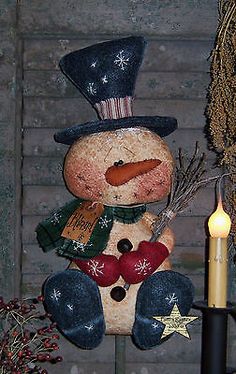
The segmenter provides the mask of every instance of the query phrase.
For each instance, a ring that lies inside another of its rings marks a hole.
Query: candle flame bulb
[[[211,237],[218,238],[226,238],[229,234],[231,226],[231,221],[229,215],[225,212],[223,208],[221,196],[220,196],[218,201],[218,205],[216,210],[210,217],[208,223],[209,230]]]

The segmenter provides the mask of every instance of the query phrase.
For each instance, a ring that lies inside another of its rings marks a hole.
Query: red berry
[[[52,339],[57,339],[58,340],[60,338],[58,334],[53,334],[52,337]]]
[[[18,357],[22,357],[23,355],[23,351],[19,351],[18,353]]]
[[[63,361],[63,358],[60,356],[58,356],[55,358],[57,362],[59,362]]]
[[[57,343],[52,343],[51,348],[52,346],[53,350],[58,350],[59,348],[59,347]]]
[[[37,356],[37,360],[40,361],[45,361],[45,355],[41,354],[38,354]]]

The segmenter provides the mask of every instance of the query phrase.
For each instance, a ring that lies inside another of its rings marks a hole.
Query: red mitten
[[[120,268],[118,259],[112,255],[108,255],[103,254],[96,256],[91,259],[85,261],[83,260],[73,260],[80,268],[84,272],[95,281],[99,286],[104,287],[109,286],[115,283],[118,279],[120,275]]]
[[[143,241],[140,242],[136,251],[125,253],[119,258],[120,268],[121,275],[128,284],[133,284],[138,283],[142,281],[152,274],[162,263],[169,254],[167,247],[163,244],[159,242],[153,242]]]

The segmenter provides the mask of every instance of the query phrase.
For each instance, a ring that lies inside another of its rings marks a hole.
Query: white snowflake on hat
[[[93,61],[95,62],[92,62],[90,66],[91,68],[95,68],[97,64],[97,61]]]
[[[92,95],[95,95],[97,92],[97,88],[96,90],[95,83],[93,82],[89,82],[87,87],[87,91]]]
[[[104,84],[108,83],[108,79],[107,75],[104,75],[101,79],[102,83]]]
[[[129,61],[129,57],[128,57],[124,55],[124,50],[122,50],[117,54],[116,59],[115,61],[114,59],[114,64],[115,64],[121,68],[121,70],[125,70],[126,66],[127,66]]]

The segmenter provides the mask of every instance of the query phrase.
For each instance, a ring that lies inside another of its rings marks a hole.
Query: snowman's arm
[[[171,253],[174,247],[175,241],[174,234],[171,228],[167,226],[166,226],[162,233],[159,237],[157,241],[163,243],[167,248],[169,252],[170,253]],[[145,212],[143,216],[144,221],[147,226],[149,227],[150,231],[150,238],[152,234],[152,225],[157,218],[157,216],[150,212]]]

